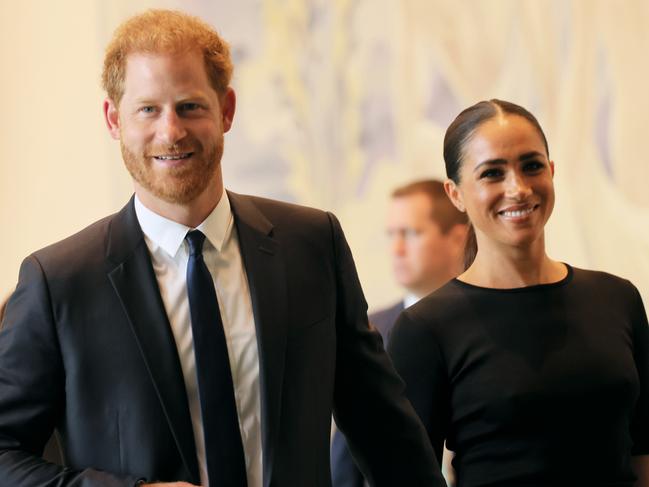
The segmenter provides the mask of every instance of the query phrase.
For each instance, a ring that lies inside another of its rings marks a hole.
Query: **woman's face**
[[[450,197],[458,208],[466,211],[475,229],[479,248],[510,246],[521,248],[535,244],[544,245],[543,231],[554,205],[554,191],[553,184],[554,164],[548,158],[542,138],[536,128],[526,119],[517,115],[505,115],[496,117],[481,124],[464,146],[459,186],[450,181],[447,189]]]

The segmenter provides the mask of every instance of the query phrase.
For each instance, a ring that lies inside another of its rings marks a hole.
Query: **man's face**
[[[430,197],[423,193],[414,193],[409,195],[393,198],[388,211],[387,232],[390,239],[393,268],[396,280],[409,291],[419,296],[429,293],[436,287],[452,277],[458,263],[458,242],[449,235],[443,234],[439,226],[432,218],[432,202]]]
[[[117,107],[111,99],[106,101],[104,110],[111,135],[120,142],[124,162],[135,182],[136,191],[141,196],[174,204],[187,204],[209,189],[221,191],[222,185],[220,163],[223,151],[223,133],[229,130],[234,112],[234,93],[230,90],[222,96],[218,95],[209,83],[202,57],[197,51],[179,54],[156,54],[132,53],[127,57],[123,96]]]

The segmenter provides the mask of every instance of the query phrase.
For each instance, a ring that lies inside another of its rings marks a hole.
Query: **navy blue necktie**
[[[190,252],[186,277],[196,362],[196,367],[205,441],[207,470],[210,485],[214,487],[247,487],[245,460],[235,401],[233,384],[225,336],[217,299],[212,277],[204,262],[202,251],[205,235],[197,230],[188,232],[186,236]]]

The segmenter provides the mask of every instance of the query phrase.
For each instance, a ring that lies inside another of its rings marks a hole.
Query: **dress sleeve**
[[[633,331],[633,341],[634,359],[639,380],[640,390],[631,424],[631,435],[633,442],[632,455],[649,455],[649,329],[646,312],[639,292],[634,288],[634,298],[631,316]]]
[[[431,324],[411,316],[410,311],[403,311],[399,317],[392,332],[388,349],[398,373],[406,383],[406,394],[424,425],[439,463],[442,459],[444,441],[447,434],[450,415],[450,390],[446,368],[439,344]]]

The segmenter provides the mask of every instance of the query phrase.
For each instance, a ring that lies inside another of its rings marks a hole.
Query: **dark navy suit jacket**
[[[336,429],[332,442],[331,460],[332,464],[332,483],[333,487],[363,487],[364,483],[364,477],[354,461],[350,452],[344,435]],[[384,347],[387,347],[390,332],[395,323],[398,316],[405,309],[403,300],[393,305],[369,315],[369,321],[379,332],[382,336]]]
[[[138,479],[199,483],[198,462],[181,366],[150,258],[131,200],[125,208],[63,241],[32,254],[22,263],[18,286],[8,303],[0,340],[0,485],[16,487],[47,485],[85,487],[132,487]],[[396,374],[376,332],[368,328],[367,309],[350,252],[338,222],[330,213],[269,200],[230,193],[230,200],[249,286],[259,349],[264,487],[330,487],[330,430],[332,413],[347,436],[356,458],[375,486],[444,486],[424,428],[404,395],[404,384]],[[66,468],[48,462],[39,456],[55,427],[62,439]]]

